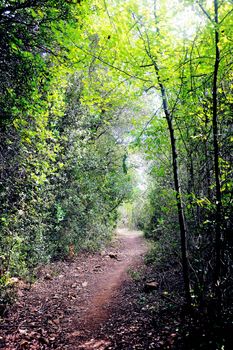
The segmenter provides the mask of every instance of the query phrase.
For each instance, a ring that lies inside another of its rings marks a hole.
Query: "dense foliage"
[[[144,96],[144,103],[154,103],[154,110],[152,116],[145,115],[143,109],[141,118],[135,117],[135,140],[150,161],[151,184],[148,190],[148,198],[140,224],[151,238],[159,240],[162,250],[181,258],[183,270],[185,297],[188,304],[200,305],[212,299],[219,305],[225,300],[231,299],[232,269],[232,167],[232,156],[230,151],[232,144],[232,40],[232,25],[233,17],[231,1],[220,2],[216,1],[188,1],[171,4],[165,1],[157,1],[139,4],[135,1],[121,1],[97,2],[98,16],[102,16],[105,26],[93,21],[90,31],[98,34],[98,43],[92,51],[85,49],[97,59],[111,68],[112,76],[120,81],[124,76],[132,90],[131,99],[141,92]],[[148,94],[153,98],[147,99]],[[118,20],[120,12],[121,21]]]
[[[71,47],[60,39],[70,28],[77,28],[77,33],[84,24],[86,10],[85,3],[58,1],[26,1],[2,1],[0,11],[1,51],[1,90],[0,94],[1,134],[1,184],[0,272],[1,283],[4,287],[10,276],[28,275],[32,268],[41,263],[71,255],[82,248],[95,249],[99,247],[110,238],[117,219],[117,207],[130,193],[129,179],[123,165],[126,150],[118,139],[115,122],[120,123],[121,109],[111,106],[105,111],[95,107],[94,103],[85,103],[84,81],[88,73],[82,67],[72,66],[67,58],[71,51]]]
[[[222,6],[215,2],[215,7],[206,5],[210,18],[204,13],[205,24],[195,37],[185,41],[185,45],[181,57],[179,54],[180,46],[173,48],[170,54],[177,52],[177,63],[172,55],[174,69],[172,79],[168,79],[166,72],[165,81],[160,70],[160,78],[166,91],[166,95],[174,128],[178,157],[178,168],[180,180],[182,201],[186,221],[185,225],[187,230],[186,245],[189,269],[188,276],[193,304],[202,306],[212,298],[215,292],[218,308],[224,298],[227,303],[231,300],[232,270],[232,240],[231,236],[232,228],[232,157],[230,150],[232,143],[231,131],[232,115],[232,74],[228,68],[232,65],[231,57],[232,47],[230,40],[232,33],[232,17],[230,4],[226,2]],[[149,192],[148,203],[145,210],[147,214],[144,224],[147,234],[160,241],[161,246],[168,246],[167,250],[168,254],[178,252],[176,243],[173,251],[171,242],[178,242],[173,232],[177,232],[175,215],[176,209],[176,201],[174,195],[176,191],[169,171],[175,159],[170,157],[171,151],[166,144],[170,136],[164,132],[164,120],[160,118],[149,123],[144,137],[140,143],[152,161],[151,172],[152,182]],[[214,29],[215,18],[218,11],[219,20],[218,29]],[[222,32],[216,44],[216,34]],[[167,72],[172,68],[166,66]],[[216,71],[216,61],[219,65]],[[221,51],[221,60],[218,58]]]
[[[138,203],[133,207],[137,214],[138,224],[155,243],[154,258],[158,266],[166,272],[172,266],[182,267],[184,286],[184,297],[189,308],[196,308],[214,324],[221,328],[225,321],[230,319],[232,298],[232,219],[233,215],[232,198],[232,107],[232,27],[233,17],[231,1],[220,2],[216,0],[212,2],[207,1],[178,3],[174,1],[174,8],[169,2],[159,1],[140,3],[133,1],[120,1],[98,2],[98,8],[106,25],[103,27],[94,21],[91,31],[98,33],[98,44],[95,48],[94,57],[111,68],[112,76],[120,81],[125,77],[129,87],[133,86],[132,98],[141,93],[144,97],[144,104],[149,103],[155,106],[150,116],[141,107],[141,117],[136,116],[134,122],[135,143],[147,157],[150,179],[147,193],[138,197],[144,204]],[[141,207],[141,216],[137,213]]]
[[[218,319],[221,310],[227,313],[232,299],[232,228],[233,216],[232,193],[232,78],[232,44],[233,22],[232,1],[137,1],[133,0],[54,1],[13,0],[0,2],[1,68],[0,106],[1,120],[1,219],[1,280],[10,273],[19,274],[42,262],[68,255],[70,250],[82,247],[94,248],[108,238],[117,220],[117,208],[130,194],[130,183],[127,168],[127,144],[133,140],[134,151],[143,153],[148,162],[149,184],[145,193],[136,192],[134,205],[137,224],[156,244],[156,261],[166,269],[173,263],[183,267],[184,297],[189,307],[197,307],[204,311],[207,304],[213,308]],[[124,139],[124,130],[131,131],[130,137]]]

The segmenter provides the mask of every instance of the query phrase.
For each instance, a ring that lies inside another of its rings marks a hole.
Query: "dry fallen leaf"
[[[59,325],[60,321],[59,319],[55,319],[52,321],[55,325]]]
[[[76,331],[72,333],[68,336],[71,337],[77,337],[81,335],[81,332],[80,331]]]
[[[29,332],[25,329],[20,329],[18,330],[21,335],[27,335],[28,333]]]

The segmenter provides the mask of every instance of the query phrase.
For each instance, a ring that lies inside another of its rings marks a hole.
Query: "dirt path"
[[[83,315],[84,328],[93,336],[95,332],[108,317],[108,316],[111,311],[111,306],[117,302],[117,294],[119,293],[119,289],[123,282],[129,278],[129,272],[140,260],[146,252],[147,248],[142,236],[142,233],[138,231],[130,231],[126,229],[118,229],[118,234],[119,252],[115,257],[116,262],[103,274],[99,277],[94,286],[88,307],[86,315]],[[102,348],[110,342],[106,341],[96,341],[93,339],[78,346],[81,349],[97,349]]]
[[[146,247],[141,234],[139,231],[131,231],[124,229],[118,230],[118,237],[120,245],[119,253],[115,254],[113,252],[113,257],[116,261],[109,270],[99,276],[98,281],[96,281],[91,291],[90,300],[88,308],[88,316],[84,317],[84,322],[86,323],[86,327],[90,327],[92,330],[105,320],[108,314],[108,309],[104,306],[107,306],[113,302],[119,288],[123,281],[128,278],[128,270],[133,267],[138,260],[146,251]]]
[[[141,232],[124,229],[119,229],[115,240],[111,247],[100,254],[82,255],[69,264],[65,263],[52,264],[46,269],[41,270],[39,279],[28,291],[26,287],[18,290],[18,301],[9,312],[7,323],[0,323],[0,348],[7,350],[30,349],[58,349],[63,350],[90,349],[104,349],[110,345],[109,341],[104,339],[95,340],[98,331],[108,319],[113,308],[117,306],[117,300],[122,284],[130,278],[128,272],[142,262],[142,258],[146,252],[147,248]]]

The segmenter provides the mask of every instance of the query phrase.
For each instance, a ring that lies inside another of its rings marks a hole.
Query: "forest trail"
[[[70,350],[81,349],[111,349],[109,340],[96,337],[98,332],[111,315],[111,310],[118,307],[118,300],[123,284],[130,279],[130,271],[142,265],[144,256],[147,250],[147,246],[141,231],[133,231],[125,228],[117,230],[117,234],[111,245],[103,252],[96,254],[83,254],[68,263],[60,262],[52,264],[38,271],[39,279],[29,290],[23,287],[18,290],[18,302],[10,309],[6,327],[0,325],[5,334],[0,341],[0,348],[9,350],[18,349],[66,349]]]
[[[86,311],[86,315],[83,315],[84,328],[90,335],[92,339],[78,346],[79,349],[104,349],[105,345],[109,345],[109,342],[104,340],[95,340],[93,336],[95,332],[108,317],[111,310],[111,306],[117,303],[117,297],[121,286],[129,277],[129,272],[147,251],[147,248],[141,232],[139,231],[134,231],[126,229],[118,229],[117,234],[117,238],[120,250],[115,254],[111,252],[110,255],[115,261],[114,265],[111,266],[108,271],[101,275],[95,285],[95,287],[92,291],[92,295],[90,295],[90,302]]]
[[[89,311],[88,316],[84,318],[86,328],[90,327],[92,331],[96,326],[98,327],[99,323],[106,319],[108,312],[107,306],[111,303],[123,281],[127,279],[130,267],[132,268],[135,263],[146,251],[146,247],[141,234],[139,231],[130,231],[126,229],[118,229],[118,236],[121,246],[119,253],[110,253],[111,258],[116,260],[115,264],[107,271],[98,277],[100,278],[96,282],[95,289],[92,289],[93,295],[90,296],[91,301],[88,310]]]

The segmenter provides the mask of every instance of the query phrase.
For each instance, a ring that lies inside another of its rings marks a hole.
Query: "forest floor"
[[[5,350],[38,349],[77,350],[82,349],[97,349],[101,350],[110,349],[128,350],[133,349],[172,349],[179,338],[179,315],[170,318],[166,311],[179,305],[178,301],[172,300],[166,288],[166,282],[162,281],[156,282],[151,268],[145,266],[144,259],[148,246],[141,232],[124,229],[119,229],[114,240],[105,250],[100,253],[91,254],[83,253],[69,262],[56,262],[37,270],[38,278],[35,283],[30,286],[22,282],[18,282],[16,302],[8,309],[4,318],[0,319],[0,348]]]

